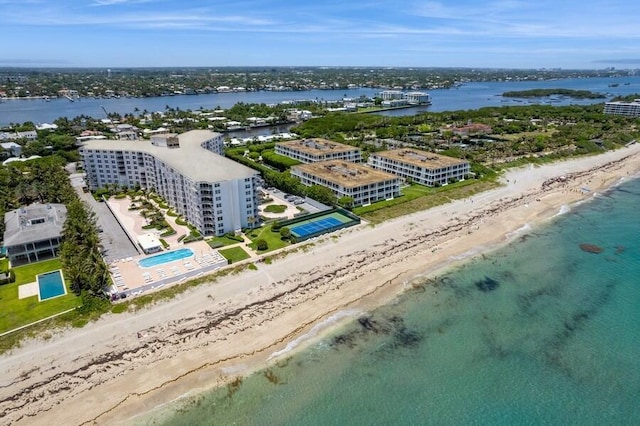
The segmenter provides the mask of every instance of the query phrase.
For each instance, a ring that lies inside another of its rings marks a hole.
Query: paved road
[[[114,260],[139,255],[137,247],[131,241],[111,212],[104,203],[97,202],[90,193],[83,192],[81,188],[85,185],[83,173],[74,173],[70,175],[71,183],[78,193],[80,198],[88,204],[97,215],[97,222],[98,226],[102,231],[99,236],[104,250],[103,254],[105,261],[109,263]]]

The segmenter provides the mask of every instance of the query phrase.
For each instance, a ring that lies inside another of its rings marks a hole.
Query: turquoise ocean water
[[[640,212],[640,178],[598,196],[594,201],[577,206],[542,227],[532,229],[504,247],[473,260],[399,297],[397,302],[361,316],[305,350],[234,385],[218,389],[201,396],[184,400],[146,423],[174,425],[372,425],[376,424],[491,425],[623,425],[640,423]],[[601,254],[583,251],[580,243],[600,246]]]

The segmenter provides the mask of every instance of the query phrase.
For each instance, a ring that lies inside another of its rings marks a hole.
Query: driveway
[[[129,238],[106,205],[105,203],[97,202],[90,193],[83,192],[82,188],[85,184],[84,175],[80,173],[74,173],[70,175],[71,183],[81,199],[87,203],[97,216],[97,225],[100,231],[99,235],[103,249],[103,256],[106,262],[110,263],[114,260],[135,256],[140,254],[135,244]]]

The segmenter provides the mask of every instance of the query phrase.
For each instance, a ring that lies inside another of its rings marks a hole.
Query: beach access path
[[[640,144],[612,152],[538,167],[526,167],[505,173],[503,186],[474,196],[377,225],[351,228],[318,239],[312,244],[270,264],[257,263],[257,269],[220,278],[214,282],[196,287],[171,300],[136,312],[108,315],[83,328],[58,331],[47,339],[33,339],[0,358],[0,411],[4,423],[38,425],[63,424],[122,424],[183,395],[212,387],[253,371],[279,358],[273,354],[287,354],[292,342],[315,325],[342,312],[352,316],[388,302],[419,278],[434,275],[475,255],[504,243],[526,224],[533,225],[557,215],[561,207],[593,197],[621,180],[636,176],[640,171]]]

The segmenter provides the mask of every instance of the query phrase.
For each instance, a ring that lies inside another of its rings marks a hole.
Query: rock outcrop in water
[[[485,292],[489,292],[494,290],[498,288],[499,286],[499,282],[489,277],[485,276],[486,277],[482,280],[476,282],[475,285],[480,291]]]
[[[579,245],[580,249],[584,251],[589,253],[598,254],[603,253],[604,249],[596,245],[592,244],[583,243]]]

